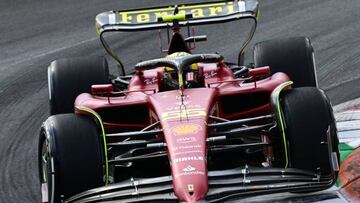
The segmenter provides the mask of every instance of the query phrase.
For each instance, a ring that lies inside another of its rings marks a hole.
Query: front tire
[[[317,86],[317,80],[316,75],[314,53],[313,48],[309,39],[305,37],[294,37],[292,38],[276,39],[260,42],[255,45],[253,53],[254,59],[255,67],[270,66],[271,73],[281,72],[286,73],[289,77],[294,83],[293,87]]]
[[[48,82],[49,92],[50,114],[53,115],[64,113],[74,113],[74,102],[77,96],[82,93],[91,93],[91,85],[96,84],[110,84],[108,65],[106,58],[102,57],[78,57],[76,58],[69,58],[57,60],[52,62],[48,69]]]
[[[47,196],[48,202],[59,202],[76,194],[86,190],[104,185],[103,176],[103,160],[98,130],[94,120],[86,116],[73,114],[62,114],[49,117],[41,128],[39,143],[39,167],[40,183],[42,187],[47,189],[42,191],[42,196],[45,197]]]
[[[320,173],[323,177],[334,175],[333,179],[336,179],[337,175],[332,166],[333,152],[337,154],[337,159],[339,158],[338,141],[335,121],[330,103],[328,99],[323,91],[313,87],[304,87],[302,88],[297,88],[286,91],[281,95],[281,107],[283,114],[283,119],[286,128],[285,132],[288,142],[290,158],[290,167]],[[327,132],[330,128],[330,139],[329,141]]]

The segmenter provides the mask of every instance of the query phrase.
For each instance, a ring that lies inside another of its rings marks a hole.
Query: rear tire
[[[110,84],[108,66],[106,58],[102,57],[79,57],[77,58],[70,58],[57,60],[52,62],[48,69],[49,103],[50,101],[50,114],[52,115],[64,113],[74,113],[74,102],[77,96],[82,93],[91,93],[91,85],[96,84]]]
[[[337,158],[339,158],[338,141],[335,121],[330,103],[328,99],[323,91],[313,87],[305,87],[301,88],[297,88],[286,91],[281,95],[281,106],[283,114],[283,118],[286,128],[285,133],[288,143],[288,149],[290,156],[290,167],[316,172],[320,172],[322,176],[337,175],[333,170],[331,159],[329,155],[329,151],[337,153]],[[327,131],[330,125],[331,140],[328,140]],[[330,146],[328,145],[329,141],[333,144]]]
[[[41,129],[39,144],[39,166],[40,182],[42,186],[46,184],[47,190],[42,196],[48,196],[48,202],[60,202],[63,200],[83,191],[104,185],[103,176],[103,160],[98,130],[94,120],[86,116],[73,114],[62,114],[49,117],[44,124]]]
[[[255,67],[270,66],[272,74],[277,72],[281,72],[286,73],[289,77],[294,83],[293,87],[299,87],[310,86],[317,87],[317,82],[314,55],[313,48],[309,39],[305,37],[293,37],[295,38],[276,39],[260,42],[255,45],[253,54],[254,58]]]

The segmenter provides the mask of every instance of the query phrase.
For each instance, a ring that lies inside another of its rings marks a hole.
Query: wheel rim
[[[53,202],[53,183],[54,183],[52,175],[53,175],[53,163],[52,165],[53,160],[51,156],[50,149],[49,141],[44,134],[44,138],[41,145],[40,158],[40,168],[41,172],[40,177],[41,191],[42,201],[45,202]]]
[[[42,183],[47,183],[48,177],[47,178],[48,170],[49,155],[48,144],[48,140],[47,142],[46,138],[42,144],[41,157],[41,164],[42,174],[42,178],[41,176]]]

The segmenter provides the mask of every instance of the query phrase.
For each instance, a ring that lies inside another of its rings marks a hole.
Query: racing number
[[[172,111],[162,113],[162,120],[176,119],[185,118],[196,117],[205,116],[208,114],[202,109],[191,109],[185,110],[186,109],[182,110]]]

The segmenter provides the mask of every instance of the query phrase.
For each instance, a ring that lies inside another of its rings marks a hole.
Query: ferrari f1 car
[[[51,115],[44,123],[41,129],[39,144],[39,168],[43,202],[96,202],[107,201],[130,202],[218,202],[255,195],[282,192],[304,193],[322,190],[331,187],[336,181],[339,165],[338,139],[332,108],[324,92],[317,87],[313,50],[309,39],[301,37],[264,41],[256,44],[254,50],[254,63],[244,66],[244,51],[254,34],[259,13],[258,2],[254,0],[236,0],[205,3],[178,5],[138,10],[112,11],[101,13],[96,18],[96,28],[105,49],[115,60],[122,74],[118,76],[110,75],[107,60],[102,57],[86,57],[56,60],[48,68],[49,95]],[[169,47],[164,52],[164,57],[136,63],[133,75],[126,75],[123,63],[103,35],[109,32],[132,32],[150,30],[167,30]],[[204,35],[194,35],[192,28],[198,25],[222,24],[245,19],[252,21],[250,32],[240,49],[236,63],[229,63],[218,53],[192,53],[194,45],[208,38]]]

